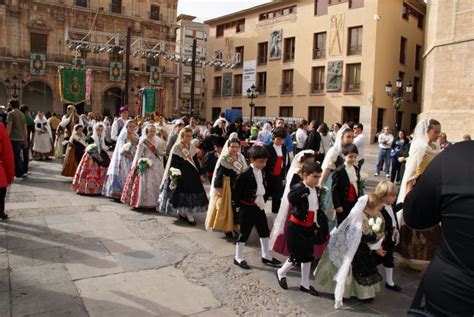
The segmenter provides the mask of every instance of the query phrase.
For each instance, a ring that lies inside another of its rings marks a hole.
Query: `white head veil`
[[[97,146],[102,150],[107,150],[107,148],[105,144],[105,126],[103,123],[99,122],[100,123],[96,123],[93,128],[92,139]],[[99,127],[102,127],[103,129],[102,135],[100,137],[97,133],[97,131]]]
[[[49,137],[52,141],[52,133],[50,125],[46,117],[43,112],[43,117],[41,120],[39,117],[39,113],[36,117],[34,121],[35,124],[40,123],[40,124],[44,124],[44,126],[46,129]]]
[[[121,152],[123,146],[128,142],[129,142],[128,137],[127,127],[131,122],[135,123],[135,121],[133,120],[127,120],[118,137],[117,140],[114,152],[113,153],[110,164],[107,171],[107,175],[113,175],[115,170],[119,168],[119,165],[121,157],[122,157]]]
[[[299,169],[299,164],[301,160],[305,154],[310,154],[315,155],[315,152],[312,150],[305,150],[298,153],[295,157],[292,162],[289,170],[286,176],[286,183],[281,202],[279,210],[275,220],[273,226],[270,236],[270,249],[273,249],[274,244],[279,236],[284,233],[285,224],[288,218],[289,208],[289,202],[287,198],[288,194],[290,190],[290,185],[293,178],[294,174],[298,173]]]
[[[330,148],[326,154],[324,159],[321,165],[323,170],[327,169],[329,167],[334,165],[336,161],[332,161],[333,159],[338,157],[342,152],[342,140],[343,136],[346,131],[352,131],[352,129],[346,124],[344,124],[339,130],[336,135],[334,145]],[[332,155],[334,151],[335,153],[336,151],[336,156]]]
[[[415,127],[413,139],[410,146],[409,156],[406,162],[405,170],[400,188],[399,197],[398,195],[397,203],[403,202],[407,193],[407,183],[412,180],[416,175],[416,171],[422,162],[425,155],[427,151],[431,149],[429,146],[429,141],[428,132],[430,124],[431,118],[426,118],[428,119],[421,120]],[[404,211],[400,210],[397,214],[398,219],[400,226],[404,223],[402,215]],[[436,148],[435,152],[439,152],[439,145],[436,143],[434,143]]]
[[[229,141],[233,139],[238,139],[238,134],[234,132],[230,134],[228,139],[225,143],[220,154],[214,170],[210,188],[209,200],[212,201],[212,198],[216,195],[216,191],[214,187],[215,178],[217,173],[218,168],[222,165],[222,163],[229,154]],[[241,172],[247,168],[247,164],[244,156],[239,151],[237,154],[238,158],[238,162],[242,165]],[[213,207],[212,204],[209,204],[205,223],[206,230],[210,229],[209,228],[209,222]]]
[[[333,277],[336,284],[334,296],[335,296],[335,309],[342,307],[343,296],[345,289],[345,285],[348,274],[351,267],[351,263],[361,241],[362,233],[362,225],[364,217],[364,210],[368,201],[368,195],[360,197],[348,216],[342,223],[331,232],[331,236],[327,248],[330,261],[338,268],[336,275]]]

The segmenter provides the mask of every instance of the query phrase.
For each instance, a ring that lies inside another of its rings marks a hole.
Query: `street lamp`
[[[12,93],[11,95],[13,99],[18,99],[18,93],[22,86],[26,84],[26,82],[22,79],[20,83],[22,84],[19,87],[18,82],[18,78],[15,74],[10,81],[9,77],[5,80],[5,84],[7,89],[12,89]],[[9,85],[12,84],[12,86]]]
[[[394,92],[392,92],[393,85],[392,85],[391,81],[388,81],[385,86],[385,92],[388,94],[386,95],[392,98],[392,102],[395,109],[395,129],[397,132],[399,128],[398,119],[398,111],[402,105],[404,92],[403,85],[403,81],[401,78],[397,78],[396,82],[396,86],[397,90]],[[411,93],[413,89],[413,86],[411,81],[409,81],[406,86],[405,89],[406,89],[406,93]]]
[[[258,97],[258,91],[256,88],[255,84],[251,84],[253,85],[251,87],[247,89],[247,98],[250,99],[249,108],[250,106],[250,125],[252,125],[253,117],[253,109],[255,105],[254,100],[255,99]]]

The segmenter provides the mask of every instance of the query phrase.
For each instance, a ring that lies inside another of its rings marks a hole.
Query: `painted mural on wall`
[[[34,75],[43,75],[45,74],[46,64],[45,66],[46,60],[46,56],[43,54],[33,53],[31,54],[30,67],[30,73]]]
[[[110,65],[109,79],[112,81],[121,81],[122,79],[122,63],[116,62],[111,62]]]
[[[344,14],[339,14],[331,16],[330,28],[329,51],[329,56],[341,56],[343,52],[343,48],[344,42],[343,43],[344,29]]]
[[[270,33],[270,40],[269,59],[272,60],[276,60],[281,58],[282,52],[282,41],[283,31],[284,30],[280,29],[279,30],[275,30]]]
[[[223,73],[223,96],[231,96],[232,94],[232,72],[226,72],[228,73]]]
[[[150,69],[150,78],[149,83],[152,85],[160,85],[161,83],[161,75],[162,71],[161,67],[153,66],[151,66]]]
[[[329,61],[328,64],[327,86],[326,91],[329,92],[340,92],[342,87],[342,79],[343,65],[343,61]]]

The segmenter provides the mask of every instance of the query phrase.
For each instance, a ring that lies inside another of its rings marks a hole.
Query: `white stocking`
[[[280,280],[288,275],[287,274],[291,269],[291,268],[293,265],[289,260],[288,258],[284,264],[283,264],[281,268],[277,270],[277,272],[279,280]]]
[[[311,267],[311,262],[304,262],[306,263],[301,263],[301,286],[302,286],[307,289],[309,289],[310,285],[309,283],[309,279]]]
[[[260,238],[261,248],[262,258],[264,258],[268,260],[272,260],[273,258],[271,254],[270,255],[269,246],[269,238]]]
[[[235,259],[238,263],[242,263],[240,262],[244,261],[243,252],[245,244],[246,243],[238,242],[236,244],[236,252]]]
[[[386,283],[390,286],[394,286],[395,284],[393,280],[393,268],[390,268],[384,267],[385,273]]]

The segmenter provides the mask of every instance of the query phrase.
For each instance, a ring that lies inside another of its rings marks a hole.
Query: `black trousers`
[[[272,197],[272,213],[278,213],[279,210],[284,189],[283,180],[284,182],[284,177],[283,173],[279,176],[272,176],[268,177],[268,183],[267,181],[268,186],[267,191],[268,189],[267,197]]]
[[[7,189],[7,187],[1,187],[0,190],[0,215],[4,215],[5,213],[5,201]]]
[[[343,211],[341,213],[337,212],[336,211],[337,224],[338,226],[345,220],[356,203],[356,201],[352,202],[346,201],[345,200],[342,204]]]
[[[265,212],[256,206],[241,206],[240,211],[240,233],[239,238],[237,242],[245,243],[248,239],[248,238],[254,226],[257,231],[260,238],[269,238],[270,232]]]

